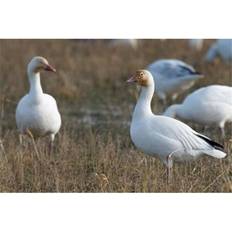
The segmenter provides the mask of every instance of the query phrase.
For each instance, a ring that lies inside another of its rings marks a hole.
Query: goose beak
[[[133,76],[127,80],[127,83],[135,83],[136,81],[135,77]]]
[[[50,65],[46,65],[45,70],[47,71],[56,72],[56,69],[54,68]]]

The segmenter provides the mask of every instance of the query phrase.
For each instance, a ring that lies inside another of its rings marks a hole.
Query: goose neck
[[[154,91],[154,87],[152,84],[151,86],[145,87],[141,87],[141,90],[139,98],[137,102],[133,116],[134,119],[140,119],[147,116],[152,115],[151,107],[151,103]]]
[[[29,95],[32,97],[39,98],[43,93],[43,91],[41,85],[40,79],[40,75],[39,71],[38,73],[30,73],[32,72],[28,73],[29,78],[30,88]]]

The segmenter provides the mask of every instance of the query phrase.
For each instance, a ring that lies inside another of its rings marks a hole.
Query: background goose
[[[220,39],[216,41],[216,42],[212,44],[207,53],[205,57],[205,60],[209,62],[211,62],[218,56],[220,56],[223,60],[224,62],[228,62],[232,60],[232,39]]]
[[[192,93],[186,97],[182,104],[176,104],[169,107],[163,114],[167,116],[189,121],[200,124],[206,126],[218,126],[221,130],[223,138],[224,136],[224,126],[227,121],[230,122],[232,121],[232,87],[225,86],[221,85],[212,85],[207,87],[201,88]]]
[[[110,46],[113,47],[130,47],[135,50],[138,48],[138,40],[136,39],[114,39],[110,41]]]
[[[190,48],[197,51],[201,51],[203,47],[203,44],[204,40],[202,39],[190,39],[188,40],[189,46]]]
[[[149,155],[156,156],[162,160],[168,167],[168,177],[170,177],[170,170],[172,166],[172,160],[174,159],[182,161],[195,159],[204,154],[217,158],[224,158],[226,155],[223,150],[223,146],[213,141],[209,138],[203,135],[198,133],[185,124],[175,119],[164,116],[157,116],[152,113],[151,108],[151,102],[155,87],[152,75],[148,70],[139,70],[128,80],[129,84],[134,82],[141,86],[141,92],[133,113],[130,131],[131,138],[136,147]]]
[[[160,99],[162,99],[165,104],[167,96],[171,96],[173,101],[178,95],[178,94],[191,87],[194,83],[197,80],[201,77],[203,77],[203,75],[198,72],[191,66],[187,64],[182,61],[174,59],[162,59],[156,61],[148,66],[147,68],[152,74],[154,78],[156,85],[156,92]]]
[[[34,138],[46,136],[50,136],[51,142],[51,146],[56,134],[59,130],[61,125],[61,117],[57,107],[56,100],[51,96],[47,94],[43,93],[40,81],[40,71],[49,71],[54,72],[56,71],[48,62],[45,58],[37,56],[32,59],[28,65],[27,72],[29,78],[30,88],[29,93],[22,98],[19,102],[17,106],[16,113],[16,121],[18,129],[21,134],[26,134],[29,130]]]

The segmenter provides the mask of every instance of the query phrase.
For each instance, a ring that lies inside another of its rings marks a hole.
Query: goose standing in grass
[[[165,116],[167,116],[196,123],[205,126],[218,126],[221,130],[222,135],[223,139],[225,135],[224,129],[225,122],[232,122],[232,87],[220,85],[213,85],[201,88],[192,93],[186,97],[182,104],[175,104],[167,108],[167,109],[164,113]]]
[[[223,60],[224,62],[228,62],[232,61],[232,39],[220,39],[218,40],[212,44],[207,53],[205,57],[205,59],[207,62],[211,62],[218,56],[220,56]]]
[[[166,103],[166,97],[171,96],[173,101],[174,100],[175,100],[179,93],[183,92],[189,88],[193,85],[195,81],[204,76],[198,72],[191,66],[187,64],[182,61],[175,59],[162,59],[156,61],[148,66],[146,70],[150,71],[154,78],[156,85],[156,92],[159,98],[163,100],[164,103]]]
[[[154,115],[151,110],[151,101],[154,93],[155,85],[152,74],[146,70],[139,70],[126,82],[132,83],[136,83],[141,86],[141,92],[133,113],[130,129],[130,135],[133,142],[136,147],[149,155],[158,157],[168,167],[168,180],[170,180],[173,160],[185,161],[186,160],[193,160],[203,155],[211,156],[217,158],[223,158],[227,155],[223,150],[223,146],[215,142],[209,138],[195,131],[185,124],[175,119],[166,116]]]
[[[28,94],[23,97],[19,102],[17,106],[16,113],[16,121],[18,129],[21,135],[30,133],[34,138],[42,137],[46,136],[50,136],[50,152],[52,147],[55,136],[58,132],[61,126],[61,117],[57,107],[56,100],[51,96],[47,94],[43,93],[40,81],[40,71],[46,71],[57,72],[48,62],[45,58],[37,56],[32,59],[28,65],[27,70],[30,85],[30,89]]]

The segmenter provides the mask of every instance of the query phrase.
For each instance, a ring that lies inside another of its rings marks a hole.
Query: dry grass
[[[135,103],[136,88],[127,86],[125,81],[136,69],[144,67],[155,59],[162,58],[178,58],[196,66],[198,70],[205,74],[206,78],[197,83],[189,92],[201,86],[216,83],[231,85],[232,78],[230,65],[223,64],[219,59],[213,64],[204,64],[202,58],[211,41],[206,41],[204,49],[200,54],[190,51],[185,40],[168,40],[162,42],[158,40],[141,40],[139,48],[135,51],[129,48],[110,48],[107,41],[48,40],[0,40],[0,146],[0,192],[7,192],[228,192],[232,191],[232,162],[231,158],[232,144],[225,144],[228,157],[222,161],[209,158],[204,158],[192,163],[174,164],[174,182],[167,187],[166,180],[166,174],[164,166],[159,160],[146,156],[135,149],[130,140],[128,123]],[[48,155],[46,139],[37,140],[38,157],[32,143],[29,139],[25,139],[23,146],[19,146],[14,117],[16,104],[20,98],[27,91],[26,66],[28,62],[34,55],[41,55],[47,57],[50,62],[58,71],[57,75],[42,73],[42,80],[44,90],[56,97],[62,115],[63,125],[56,142],[56,146],[52,156]],[[205,133],[217,141],[221,141],[219,130],[211,129]],[[153,103],[155,113],[162,113],[162,105],[155,97]],[[231,125],[226,126],[227,141],[232,136]],[[200,126],[192,125],[198,132],[203,132]],[[177,99],[179,103],[187,93],[186,93]]]

